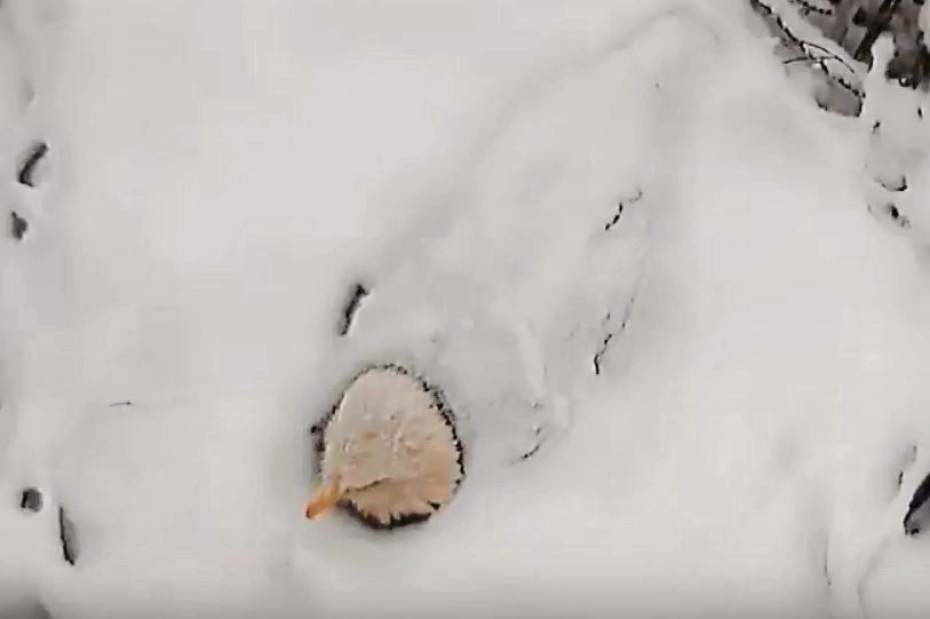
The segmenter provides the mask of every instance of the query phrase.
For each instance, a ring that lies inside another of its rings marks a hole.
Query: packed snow
[[[930,470],[930,260],[930,165],[925,159],[924,92],[903,90],[872,70],[862,117],[843,117],[818,109],[805,76],[788,77],[765,25],[743,0],[338,0],[4,0],[0,9],[0,193],[9,226],[0,249],[0,617],[336,617],[385,616],[924,617],[929,608],[930,538],[906,535],[902,523],[915,490]],[[353,376],[369,365],[399,363],[443,388],[465,451],[465,477],[454,499],[427,522],[388,531],[369,530],[342,512],[308,522],[300,509],[315,487],[311,426],[327,414]],[[900,197],[886,186],[902,175],[909,189]]]

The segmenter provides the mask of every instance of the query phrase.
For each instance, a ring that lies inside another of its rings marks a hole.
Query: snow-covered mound
[[[564,616],[919,616],[929,608],[930,540],[905,534],[903,518],[930,465],[926,358],[930,350],[926,209],[930,172],[922,150],[898,142],[922,122],[920,92],[901,95],[874,72],[863,82],[868,97],[860,119],[821,112],[805,83],[788,79],[764,24],[744,1],[493,0],[104,2],[85,0],[4,0],[0,10],[0,194],[9,224],[0,253],[0,617]],[[325,417],[347,383],[366,366],[396,362],[440,387],[454,413],[467,473],[453,499],[425,523],[391,531],[370,531],[343,513],[308,522],[300,509],[315,488],[312,426]],[[909,184],[904,195],[874,185],[889,175],[879,150],[887,148]],[[891,127],[877,143],[875,122]]]

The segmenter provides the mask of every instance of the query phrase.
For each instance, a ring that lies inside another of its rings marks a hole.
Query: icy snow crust
[[[521,616],[888,617],[926,613],[930,539],[904,537],[901,521],[912,493],[930,467],[927,364],[930,340],[925,227],[901,228],[866,208],[867,121],[823,114],[800,84],[787,81],[764,29],[741,1],[567,1],[207,1],[3,0],[0,20],[0,200],[29,223],[24,236],[0,240],[0,617]],[[454,500],[426,524],[386,533],[368,530],[341,513],[309,523],[300,508],[313,489],[310,429],[362,367],[401,363],[442,388],[457,418],[468,474]],[[49,144],[30,187],[15,182],[18,168],[38,140]],[[367,289],[345,337],[339,334],[346,299],[359,283]],[[76,564],[63,560],[59,507],[71,523]],[[927,203],[926,173],[912,175],[911,209]],[[44,494],[40,512],[20,509],[21,491],[34,486]]]

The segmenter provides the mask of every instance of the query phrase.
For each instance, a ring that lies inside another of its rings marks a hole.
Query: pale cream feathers
[[[314,518],[337,504],[344,503],[371,525],[385,527],[425,519],[451,499],[463,475],[460,447],[449,416],[439,395],[406,371],[396,366],[371,368],[359,376],[348,388],[323,429],[321,473],[322,483],[306,506],[306,517]]]

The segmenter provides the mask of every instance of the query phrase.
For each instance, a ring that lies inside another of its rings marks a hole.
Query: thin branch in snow
[[[355,317],[364,298],[370,294],[369,290],[362,284],[358,283],[354,287],[346,303],[342,312],[342,320],[338,332],[339,336],[344,336],[348,335]]]
[[[513,464],[527,461],[539,452],[544,442],[543,432],[543,428],[538,425],[533,426],[534,438],[533,446],[528,450],[520,455]],[[538,408],[539,404],[533,407]]]
[[[793,46],[803,54],[809,57],[812,63],[821,68],[829,79],[861,100],[866,96],[858,83],[862,81],[860,73],[837,52],[815,43],[796,33],[797,29],[802,27],[801,23],[789,26],[785,16],[778,13],[771,2],[766,0],[749,0],[751,7],[772,23],[786,43]],[[837,70],[830,68],[834,61],[846,75],[840,75]],[[816,54],[811,50],[818,50],[822,54]],[[800,23],[804,20],[799,17]]]
[[[808,0],[789,0],[794,4],[798,5],[803,13],[814,13],[825,16],[831,16],[835,13],[833,9],[830,5],[818,6]]]
[[[872,47],[878,38],[879,35],[887,29],[900,0],[884,0],[878,11],[877,15],[867,20],[868,28],[866,34],[852,56],[857,60],[864,61],[870,57]]]
[[[62,549],[62,554],[65,561],[70,565],[75,565],[78,555],[75,525],[68,517],[64,508],[60,506],[58,515],[59,533],[59,537]]]
[[[618,202],[617,211],[608,223],[604,227],[605,232],[610,231],[620,220],[625,206],[635,203],[642,199],[643,193],[641,189],[637,189],[636,194],[632,197]]]
[[[794,64],[800,62],[814,63],[815,64],[819,62],[822,58],[813,59],[808,56],[800,56],[784,60],[782,63],[784,65]]]
[[[825,47],[809,41],[803,41],[804,46],[823,52],[823,56],[815,59],[818,61],[830,59],[830,60],[834,60],[844,66],[852,72],[856,70],[845,60],[840,56],[831,51]],[[812,53],[811,55],[808,57],[812,57]]]
[[[904,530],[907,535],[916,535],[930,523],[930,473],[923,480],[917,488],[909,504],[908,509],[903,521]]]
[[[601,375],[603,358],[606,354],[610,345],[614,339],[615,336],[625,331],[628,325],[636,299],[636,296],[631,296],[624,309],[624,314],[619,328],[607,332],[600,346],[594,355],[592,363],[594,373],[597,377]],[[611,313],[608,312],[604,319],[605,324],[609,323],[611,318]]]
[[[35,187],[35,172],[39,163],[48,151],[48,146],[45,142],[41,141],[34,144],[21,167],[17,177],[19,183],[29,187]]]
[[[601,360],[606,353],[609,345],[614,336],[614,332],[610,332],[604,338],[600,347],[594,356],[593,361],[593,368],[596,376],[600,376],[601,372]]]

